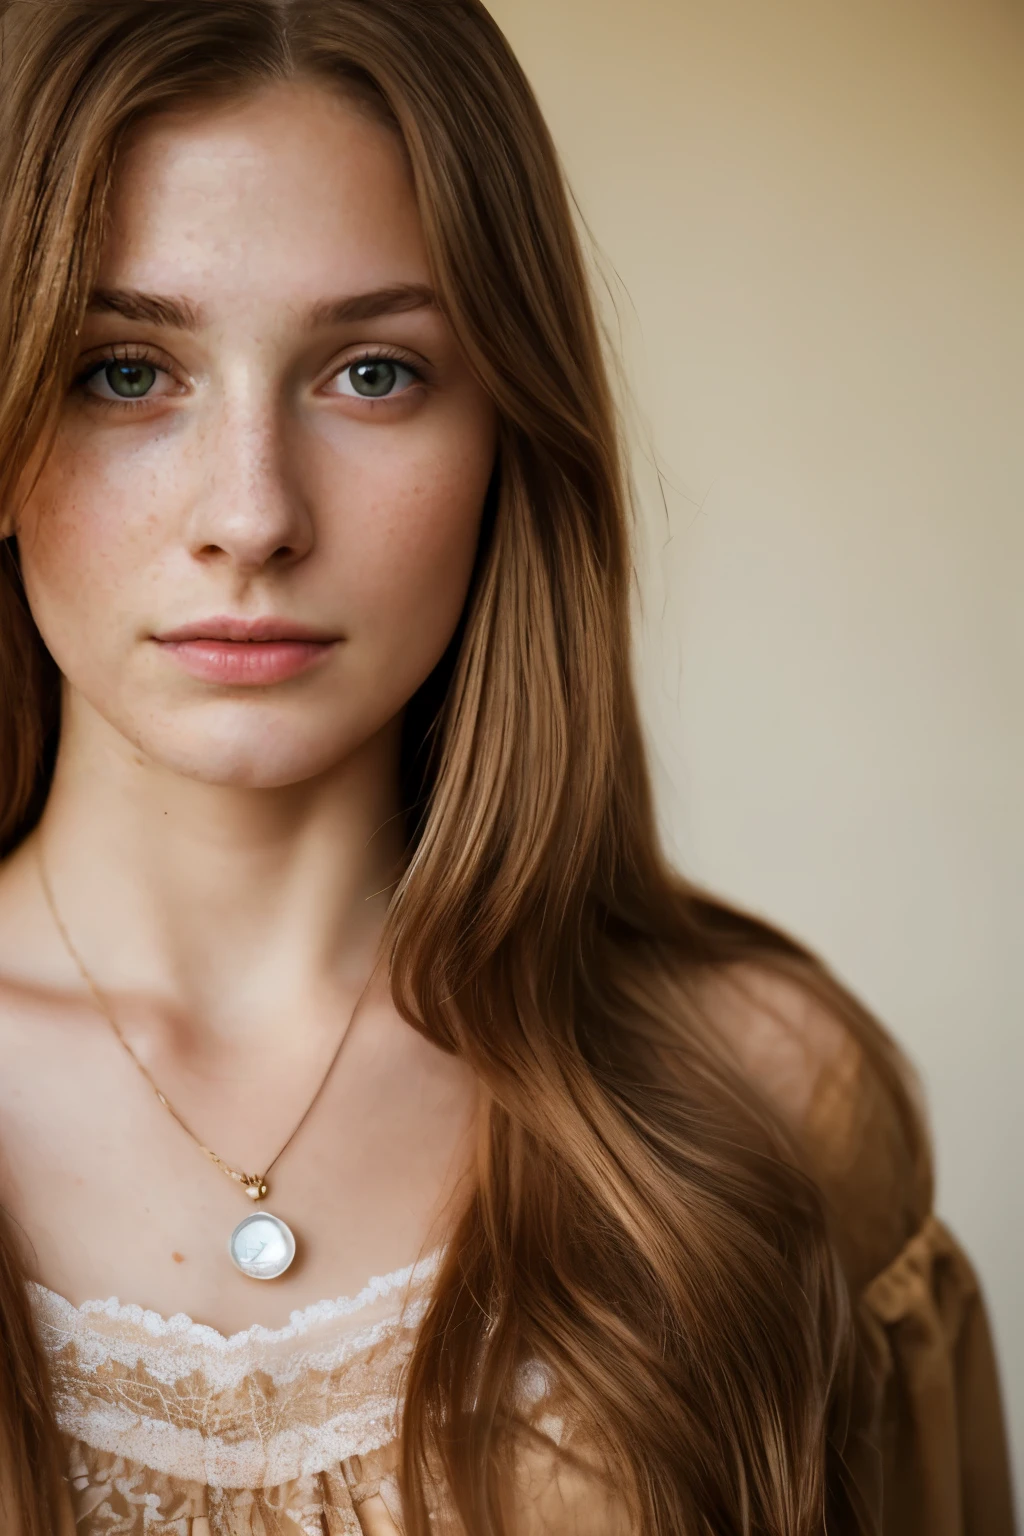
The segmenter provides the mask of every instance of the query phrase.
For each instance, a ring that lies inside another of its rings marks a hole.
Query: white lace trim
[[[55,1409],[61,1432],[84,1445],[176,1478],[227,1488],[272,1486],[335,1467],[347,1458],[381,1448],[398,1433],[400,1375],[412,1347],[413,1332],[429,1304],[429,1280],[440,1264],[441,1249],[417,1263],[370,1280],[358,1294],[314,1303],[292,1313],[289,1323],[275,1330],[258,1324],[228,1336],[181,1313],[170,1317],[114,1298],[77,1305],[35,1281],[30,1295],[42,1342],[53,1360]]]
[[[159,1419],[141,1417],[109,1401],[98,1401],[84,1410],[77,1403],[70,1412],[57,1411],[58,1426],[64,1434],[95,1451],[104,1452],[179,1481],[219,1489],[270,1489],[337,1468],[350,1456],[363,1456],[390,1443],[397,1436],[400,1401],[389,1394],[368,1395],[356,1406],[319,1425],[285,1428],[266,1438],[230,1439],[205,1434],[199,1427],[181,1427]]]
[[[438,1268],[443,1250],[439,1247],[416,1263],[371,1279],[356,1295],[315,1302],[291,1313],[289,1323],[277,1329],[269,1329],[259,1323],[228,1336],[210,1325],[195,1322],[184,1312],[169,1317],[132,1303],[122,1304],[117,1297],[86,1301],[77,1306],[39,1282],[29,1281],[30,1289],[42,1302],[42,1310],[48,1321],[59,1317],[75,1334],[80,1331],[73,1320],[98,1314],[134,1325],[155,1338],[169,1338],[200,1345],[218,1352],[241,1351],[255,1344],[274,1344],[300,1337],[319,1325],[352,1315],[373,1303],[430,1277]]]
[[[345,1459],[378,1450],[397,1437],[401,1408],[402,1372],[413,1347],[413,1335],[430,1301],[429,1279],[440,1265],[440,1248],[415,1264],[370,1280],[357,1295],[318,1302],[292,1313],[289,1324],[275,1330],[258,1325],[228,1336],[181,1313],[170,1317],[113,1299],[75,1304],[34,1281],[32,1302],[44,1345],[54,1361],[56,1418],[63,1433],[80,1444],[170,1477],[222,1489],[269,1488],[337,1468]],[[549,1372],[535,1360],[520,1368],[516,1392],[523,1407],[538,1405],[552,1387]],[[551,1418],[544,1430],[558,1442],[562,1423]]]
[[[264,1375],[280,1390],[297,1384],[309,1372],[336,1373],[361,1354],[377,1346],[403,1328],[413,1329],[426,1311],[427,1298],[418,1298],[394,1316],[382,1318],[356,1331],[348,1331],[317,1348],[294,1350],[277,1360],[248,1346],[225,1358],[209,1354],[207,1344],[188,1338],[168,1344],[153,1344],[128,1335],[107,1335],[87,1327],[62,1329],[44,1318],[39,1326],[45,1346],[55,1355],[73,1341],[76,1371],[96,1375],[112,1364],[131,1370],[141,1366],[152,1380],[169,1388],[199,1372],[208,1392],[220,1393],[239,1388],[249,1376]]]

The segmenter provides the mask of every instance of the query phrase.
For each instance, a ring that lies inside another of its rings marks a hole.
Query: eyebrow
[[[420,284],[394,284],[379,289],[335,299],[320,301],[307,310],[304,318],[307,328],[314,329],[364,321],[384,316],[437,307],[436,295],[429,286]],[[153,294],[134,289],[115,289],[97,288],[91,294],[87,307],[89,313],[114,313],[134,322],[164,326],[186,331],[198,331],[204,324],[203,310],[184,298]]]

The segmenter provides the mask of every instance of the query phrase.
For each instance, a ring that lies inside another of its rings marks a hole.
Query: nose
[[[253,574],[270,565],[288,565],[302,559],[313,547],[314,531],[313,513],[303,494],[299,474],[300,455],[290,438],[286,412],[273,401],[238,401],[225,403],[216,418],[207,420],[199,453],[200,487],[190,509],[187,534],[189,548],[195,559],[228,563],[244,574]]]

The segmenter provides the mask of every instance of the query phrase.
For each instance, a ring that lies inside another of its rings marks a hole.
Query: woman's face
[[[495,414],[430,294],[428,259],[407,164],[395,137],[363,111],[318,85],[280,85],[236,105],[153,119],[138,129],[119,163],[110,233],[53,450],[17,525],[22,568],[33,616],[68,685],[66,726],[96,730],[135,755],[206,782],[265,787],[294,783],[330,769],[392,722],[442,655],[464,606],[497,439]]]

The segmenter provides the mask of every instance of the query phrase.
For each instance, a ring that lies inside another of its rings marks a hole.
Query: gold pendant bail
[[[247,1174],[243,1176],[243,1183],[246,1193],[254,1202],[265,1198],[268,1193],[268,1187],[262,1176]]]

